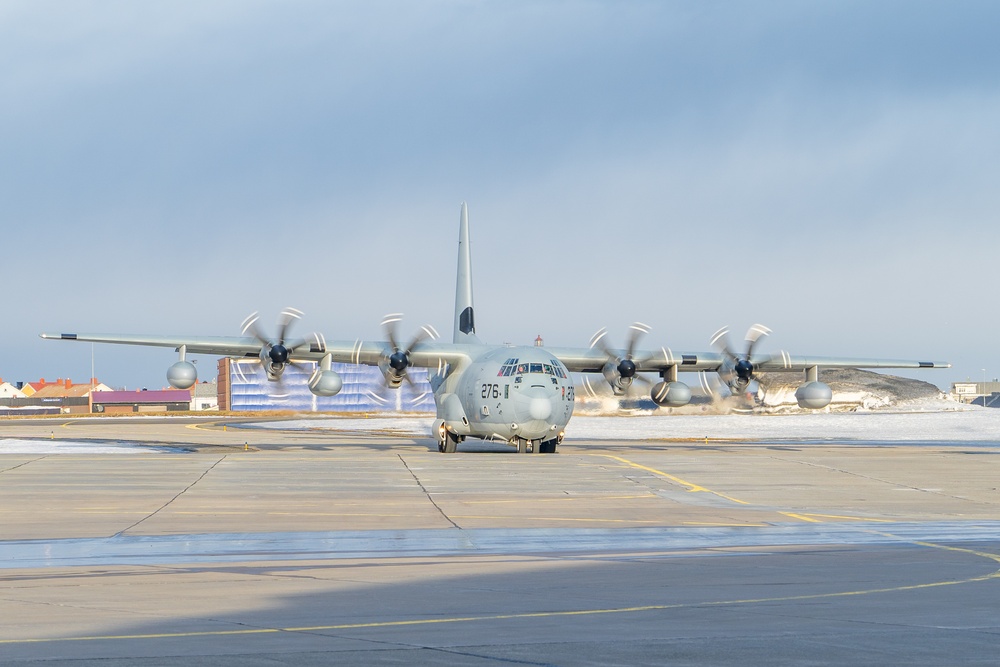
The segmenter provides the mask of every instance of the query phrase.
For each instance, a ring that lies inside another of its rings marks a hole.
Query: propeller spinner
[[[270,338],[262,331],[258,324],[259,316],[256,312],[247,317],[241,325],[243,335],[249,334],[261,343],[260,357],[269,381],[279,381],[286,365],[295,363],[290,360],[291,356],[297,348],[308,343],[307,339],[298,339],[290,342],[288,337],[292,324],[301,318],[303,314],[300,310],[289,307],[280,312],[277,323],[278,331],[276,337]]]
[[[747,344],[745,353],[741,355],[734,352],[728,336],[729,332],[728,327],[723,327],[712,336],[711,344],[719,349],[723,356],[723,364],[719,371],[720,378],[727,384],[734,395],[741,394],[745,391],[750,382],[758,379],[755,372],[758,363],[766,359],[760,359],[754,360],[753,355],[754,348],[760,340],[771,333],[770,329],[760,324],[754,324],[748,331],[745,338]]]
[[[405,346],[400,344],[397,334],[398,323],[402,321],[403,315],[399,313],[385,315],[381,324],[391,347],[392,351],[386,358],[382,369],[385,376],[387,385],[392,388],[398,388],[403,380],[412,383],[405,370],[411,365],[410,355],[419,348],[422,343],[429,339],[436,339],[440,336],[432,325],[425,325],[421,327]]]
[[[602,372],[612,389],[614,395],[623,395],[631,385],[634,379],[641,376],[635,375],[638,368],[634,354],[636,346],[640,338],[651,331],[651,327],[638,321],[630,325],[627,343],[624,354],[609,347],[606,339],[608,332],[605,327],[595,333],[590,342],[590,347],[598,349],[605,354],[607,361],[602,368]],[[640,359],[639,364],[644,360]]]

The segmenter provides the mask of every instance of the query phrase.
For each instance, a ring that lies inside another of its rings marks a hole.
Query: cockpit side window
[[[509,358],[501,367],[498,373],[498,377],[508,377],[514,374],[516,365],[519,359],[513,358]]]

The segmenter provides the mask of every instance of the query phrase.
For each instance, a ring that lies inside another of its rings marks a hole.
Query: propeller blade
[[[393,375],[397,378],[401,378],[413,386],[413,383],[405,371],[410,365],[409,355],[418,348],[427,338],[435,339],[439,337],[437,330],[432,325],[424,325],[415,334],[406,347],[400,346],[397,334],[397,324],[403,320],[402,313],[393,313],[385,316],[380,324],[385,331],[392,352],[387,357],[388,366],[394,371]],[[388,375],[385,382],[390,383]]]
[[[608,332],[606,327],[599,330],[593,335],[590,341],[590,349],[599,349],[607,359],[601,371],[617,396],[626,391],[637,376],[638,366],[650,357],[650,354],[644,355],[641,359],[636,357],[635,353],[637,344],[643,335],[648,334],[651,330],[650,326],[640,322],[634,322],[629,327],[625,350],[614,350],[607,343]]]
[[[651,326],[639,322],[635,322],[629,326],[629,335],[626,350],[626,359],[633,359],[636,344],[642,336],[651,332]]]
[[[284,346],[291,324],[296,320],[301,319],[303,313],[298,309],[287,307],[279,314],[277,326],[278,326],[277,344]]]
[[[762,324],[754,324],[749,329],[745,338],[747,345],[746,358],[751,359],[754,347],[761,339],[767,336],[771,333],[771,330]]]
[[[255,311],[245,319],[241,325],[241,332],[244,336],[248,333],[259,342],[266,344],[268,342],[262,331],[260,329],[258,324],[259,318],[259,314]]]
[[[435,340],[439,338],[439,335],[436,329],[430,325],[423,325],[418,331],[411,340],[405,349],[407,355],[416,350],[418,346],[428,339]]]
[[[717,348],[728,360],[734,363],[738,360],[736,354],[732,351],[732,347],[729,340],[729,330],[727,326],[724,326],[715,333],[710,340],[710,344]]]
[[[389,342],[394,351],[401,351],[396,334],[396,327],[403,317],[403,313],[393,313],[385,315],[381,323]]]
[[[594,349],[595,348],[602,352],[611,360],[617,360],[617,355],[608,347],[606,339],[608,333],[607,328],[602,328],[593,335],[590,341],[590,348]]]
[[[699,383],[703,392],[709,396],[714,402],[719,400],[723,397],[719,391],[722,385],[717,378],[711,377],[704,371],[698,372]]]

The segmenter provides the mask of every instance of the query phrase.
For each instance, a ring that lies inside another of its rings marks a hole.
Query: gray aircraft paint
[[[607,381],[618,380],[621,391],[631,385],[631,378],[614,377],[614,365],[628,354],[622,349],[516,347],[485,345],[476,336],[473,297],[471,246],[467,204],[461,204],[453,341],[446,343],[424,340],[408,352],[408,367],[427,368],[436,406],[436,416],[432,429],[441,451],[452,452],[465,437],[507,441],[523,452],[553,453],[572,414],[576,393],[568,373],[603,373]],[[269,342],[251,336],[229,337],[184,337],[108,334],[42,333],[41,338],[176,348],[184,364],[184,354],[197,353],[265,359]],[[315,333],[313,338],[294,346],[289,357],[296,361],[320,361],[320,372],[330,373],[330,362],[378,366],[388,374],[387,361],[397,349],[388,341],[330,341]],[[731,353],[660,350],[633,350],[635,373],[657,373],[665,380],[681,372],[716,372],[723,380],[732,375],[736,360]],[[819,368],[941,368],[951,366],[945,362],[878,360],[872,359],[794,356],[784,352],[752,359],[753,371],[805,371],[805,386],[818,383]],[[503,369],[510,358],[529,365],[527,372],[503,375]],[[339,386],[335,373],[324,382],[310,380],[310,386]],[[406,369],[386,379],[388,385],[399,387]],[[271,373],[279,380],[284,369]],[[540,365],[542,370],[534,372],[531,365]]]

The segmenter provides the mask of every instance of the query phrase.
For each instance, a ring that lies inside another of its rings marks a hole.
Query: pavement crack
[[[210,472],[218,465],[228,457],[225,455],[207,468],[199,477],[156,510],[129,526],[119,531],[112,536],[114,538],[122,536],[125,533],[151,518],[170,505],[201,481]]]
[[[444,519],[448,521],[451,525],[457,529],[462,530],[461,526],[449,517],[436,502],[424,486],[419,478],[409,466],[401,454],[396,454],[406,469],[411,475],[427,498]]]
[[[49,457],[46,455],[18,464],[6,469],[0,470],[0,474],[1,473],[12,471]]]
[[[457,648],[426,646],[424,649],[438,652],[448,654],[466,657],[472,657],[507,664],[530,665],[538,667],[557,667],[554,663],[533,661],[510,658],[482,653],[477,653],[470,650],[461,650]]]

